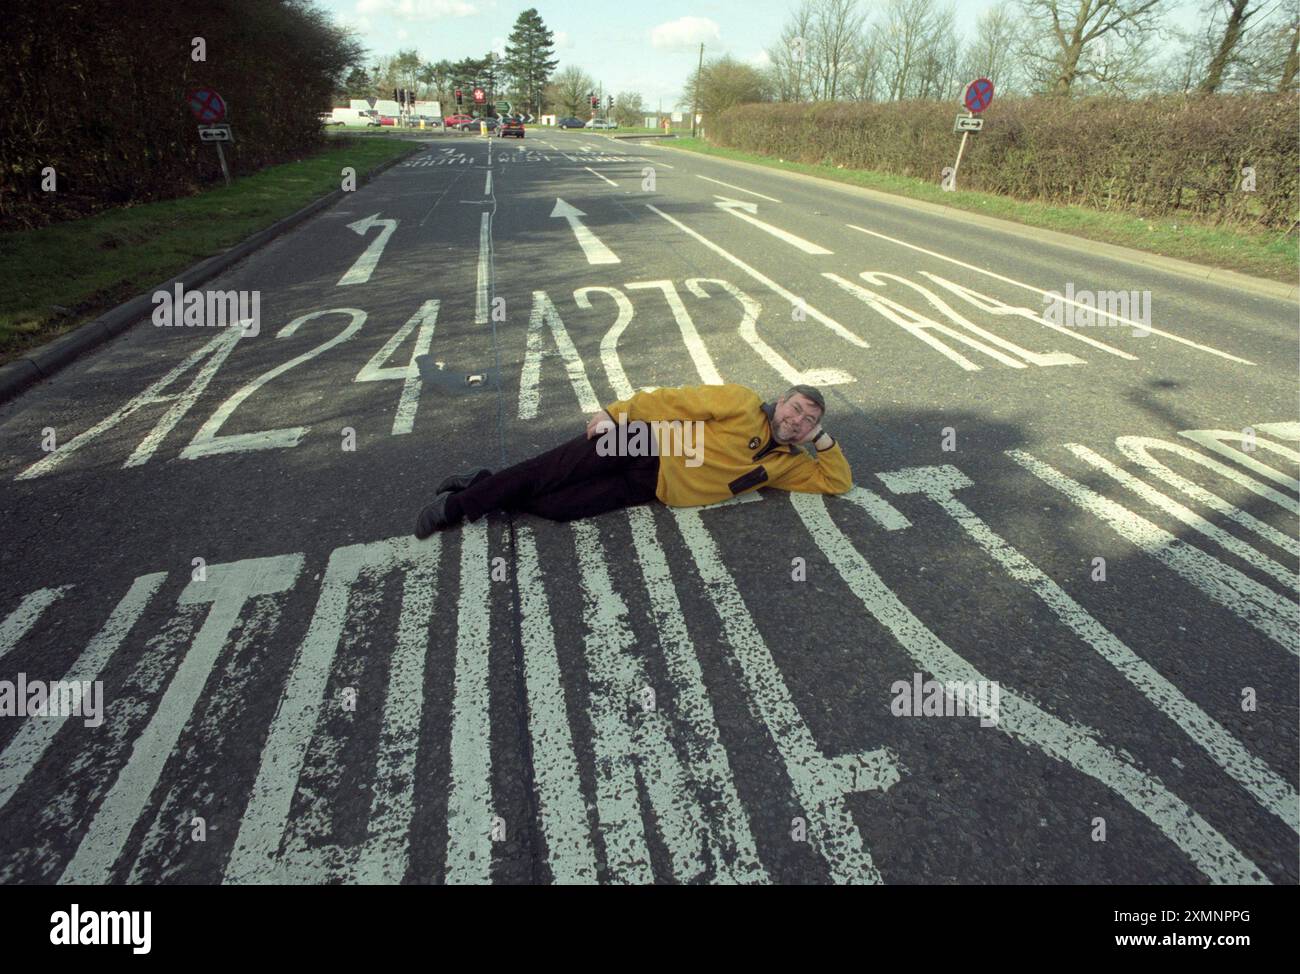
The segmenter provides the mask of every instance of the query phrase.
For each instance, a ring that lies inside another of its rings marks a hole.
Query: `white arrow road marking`
[[[577,240],[590,264],[612,264],[622,262],[591,230],[580,222],[580,218],[587,216],[584,212],[558,198],[550,217],[561,217],[567,220]]]
[[[780,203],[781,201],[772,197],[728,183],[705,176],[697,174],[698,178],[718,184],[751,195],[755,196],[774,203]]]
[[[366,218],[348,225],[350,229],[363,237],[372,226],[382,226],[380,233],[338,282],[338,286],[350,285],[364,283],[369,280],[388,241],[398,225],[397,219],[379,219],[379,212]]]
[[[757,204],[732,199],[721,196],[716,197],[722,201],[713,205],[751,224],[807,253],[817,255],[831,255],[831,251],[779,228],[759,220],[751,214],[757,213]]]

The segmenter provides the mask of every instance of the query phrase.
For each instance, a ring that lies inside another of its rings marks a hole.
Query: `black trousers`
[[[494,474],[453,495],[449,508],[472,521],[492,511],[522,511],[556,521],[569,521],[655,500],[659,465],[659,456],[602,456],[597,453],[598,436],[589,440],[583,433],[553,449]]]

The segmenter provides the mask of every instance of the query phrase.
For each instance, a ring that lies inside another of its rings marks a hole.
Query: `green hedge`
[[[1187,214],[1217,222],[1290,230],[1296,226],[1300,187],[1296,158],[1300,157],[1300,95],[1245,94],[1204,97],[1167,96],[1133,100],[1110,97],[1072,98],[999,98],[983,113],[985,130],[970,137],[958,176],[959,187],[1024,199],[1157,216]],[[940,181],[944,166],[952,166],[960,139],[952,130],[959,107],[953,104],[915,101],[886,103],[749,104],[726,111],[707,125],[710,143],[800,162],[873,170]],[[1254,167],[1254,192],[1243,191],[1243,169]]]

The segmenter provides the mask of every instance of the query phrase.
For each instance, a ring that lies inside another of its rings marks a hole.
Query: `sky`
[[[661,102],[664,111],[675,108],[699,55],[699,43],[705,43],[705,59],[725,54],[759,65],[766,64],[765,49],[773,44],[798,0],[711,0],[707,3],[661,0],[612,3],[607,0],[371,0],[316,0],[341,24],[353,28],[369,50],[368,60],[414,47],[426,61],[481,56],[491,49],[501,52],[520,12],[533,6],[554,35],[559,67],[578,65],[603,85],[604,93],[639,92],[646,108],[653,111]],[[953,0],[958,29],[972,32],[980,14],[996,0]],[[1172,0],[1171,9],[1180,27],[1196,21],[1197,0]],[[862,5],[869,11],[879,5],[865,0]]]

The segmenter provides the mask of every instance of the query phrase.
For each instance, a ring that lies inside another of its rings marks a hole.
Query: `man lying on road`
[[[488,469],[447,478],[437,488],[435,500],[421,510],[414,535],[419,539],[466,519],[473,521],[494,510],[521,511],[558,521],[574,520],[657,499],[673,507],[711,504],[762,486],[812,493],[844,493],[852,487],[851,469],[839,445],[822,427],[824,397],[812,386],[796,385],[772,404],[744,386],[729,384],[664,388],[636,394],[591,416],[584,435],[493,475]]]

